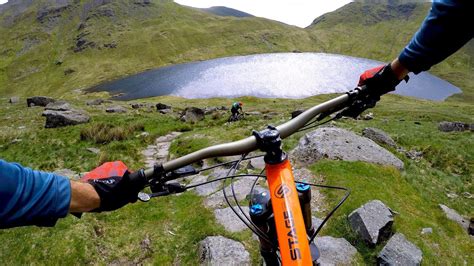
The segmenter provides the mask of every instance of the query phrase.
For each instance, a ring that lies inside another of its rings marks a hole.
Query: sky
[[[293,25],[301,27],[306,27],[310,25],[314,19],[325,13],[330,12],[352,1],[349,0],[174,0],[179,4],[202,8],[214,6],[225,6],[249,13],[253,15],[283,22],[287,24]]]

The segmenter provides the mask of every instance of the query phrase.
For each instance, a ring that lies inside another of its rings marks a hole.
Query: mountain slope
[[[169,64],[213,58],[223,56],[255,53],[300,50],[319,50],[318,45],[305,30],[261,18],[239,18],[214,16],[164,0],[146,1],[108,1],[102,0],[62,1],[51,6],[49,1],[28,1],[16,0],[20,9],[11,6],[1,11],[0,46],[0,92],[5,95],[38,93],[59,94],[79,88],[85,88],[106,80]]]
[[[223,6],[212,6],[214,7],[206,8],[201,8],[199,9],[205,12],[220,16],[242,17],[254,17],[254,16],[248,13],[238,10],[230,8]]]
[[[370,2],[354,2],[344,6],[337,10],[319,17],[307,28],[324,47],[324,51],[335,53],[339,53],[374,59],[387,62],[395,58],[409,41],[417,30],[429,11],[431,3],[416,3],[408,1],[404,4],[399,1],[390,1],[386,4],[376,4]],[[465,47],[440,64],[432,68],[430,72],[449,81],[463,90],[463,94],[457,95],[450,98],[474,102],[474,82],[472,78],[474,67],[471,62],[474,57],[474,43],[472,39]]]

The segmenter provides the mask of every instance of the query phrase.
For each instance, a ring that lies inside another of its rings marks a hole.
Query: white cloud
[[[280,21],[292,25],[303,27],[310,25],[313,20],[324,13],[330,12],[352,1],[350,0],[174,0],[179,4],[198,7],[224,6],[240,10],[251,14],[257,16]]]
[[[6,0],[0,0],[0,4],[6,3],[8,1]]]

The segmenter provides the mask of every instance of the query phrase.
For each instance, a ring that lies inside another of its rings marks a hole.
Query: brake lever
[[[178,183],[169,183],[162,186],[162,190],[160,191],[148,194],[149,193],[140,192],[138,195],[138,199],[143,202],[147,202],[151,200],[151,198],[170,195],[184,192],[187,190],[186,186],[182,185]]]

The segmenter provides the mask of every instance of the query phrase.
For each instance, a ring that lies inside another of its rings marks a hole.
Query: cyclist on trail
[[[36,171],[14,164],[0,160],[0,228],[28,225],[53,226],[58,219],[66,216],[68,212],[105,211],[115,210],[129,203],[137,200],[137,194],[144,186],[144,180],[131,178],[127,171],[122,177],[112,177],[98,181],[91,181],[87,183],[76,181],[71,181],[65,177],[43,172]],[[391,64],[366,71],[361,77],[359,84],[378,88],[375,97],[394,90],[398,83],[406,77],[409,72],[417,74],[440,62],[459,49],[473,37],[473,31],[471,15],[474,1],[470,0],[434,0],[431,11],[414,37],[405,49]],[[231,112],[242,110],[240,103],[237,108]]]
[[[235,119],[233,120],[237,120],[238,117],[240,113],[239,110],[242,112],[243,112],[242,109],[242,104],[243,106],[242,102],[235,102],[232,104],[231,111],[231,117]]]
[[[403,50],[400,55],[389,64],[371,69],[364,72],[360,77],[359,86],[366,85],[377,89],[381,95],[394,90],[397,85],[403,80],[408,81],[408,73],[412,72],[415,74],[428,70],[434,65],[439,63],[458,50],[473,38],[474,32],[473,22],[471,17],[474,11],[474,1],[470,0],[434,0],[430,12],[423,22],[420,28],[409,43]]]

